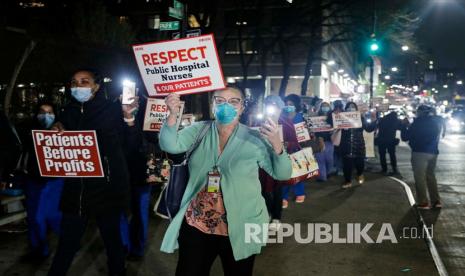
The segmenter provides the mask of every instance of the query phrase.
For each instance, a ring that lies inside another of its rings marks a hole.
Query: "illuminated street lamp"
[[[398,72],[398,68],[396,67],[392,67],[391,70],[393,72]]]
[[[409,50],[409,46],[405,45],[404,44],[401,48],[403,52],[404,50],[404,52]]]
[[[390,80],[391,79],[390,75],[386,75],[384,78],[387,80]]]
[[[327,65],[332,66],[336,64],[337,63],[333,60],[329,60],[327,63]]]
[[[457,81],[457,85],[462,85],[463,84],[462,80],[458,80],[460,81]]]

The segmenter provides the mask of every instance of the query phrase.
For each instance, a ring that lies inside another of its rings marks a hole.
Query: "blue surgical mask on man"
[[[287,113],[291,113],[296,111],[296,110],[295,106],[287,105],[289,106],[285,106],[283,109],[283,112]]]
[[[39,114],[38,113],[37,118],[39,122],[44,128],[49,129],[52,125],[55,119],[55,115],[53,114],[46,113],[44,114]]]
[[[221,124],[225,125],[228,124],[232,123],[237,116],[238,112],[235,107],[230,104],[226,102],[227,103],[217,104],[215,107],[214,111],[216,120]]]
[[[87,87],[72,87],[71,90],[71,95],[78,101],[82,103],[83,103],[89,100],[92,96],[92,92],[91,88]]]
[[[350,112],[354,112],[357,111],[355,107],[348,107],[346,111]]]

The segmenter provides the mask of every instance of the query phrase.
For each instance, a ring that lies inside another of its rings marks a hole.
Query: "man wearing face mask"
[[[121,234],[121,220],[124,211],[128,209],[130,192],[129,187],[129,174],[127,164],[127,149],[135,143],[133,139],[137,136],[138,130],[134,125],[135,118],[131,111],[138,106],[136,100],[132,104],[121,107],[121,103],[107,98],[101,86],[100,78],[93,70],[77,70],[73,75],[71,81],[71,102],[63,109],[58,120],[53,129],[60,131],[69,130],[95,130],[97,137],[104,177],[76,178],[66,178],[60,204],[63,215],[59,245],[48,275],[66,275],[76,253],[80,247],[80,241],[88,223],[89,219],[95,219],[106,249],[109,275],[125,275],[125,254]]]
[[[36,157],[31,133],[29,133],[26,140],[27,152],[25,158],[27,162],[26,172],[27,180],[24,188],[28,227],[28,235],[30,248],[30,252],[23,257],[24,261],[29,261],[34,262],[41,261],[48,257],[50,253],[47,240],[48,230],[51,230],[57,234],[59,233],[62,214],[59,208],[59,202],[63,187],[63,178],[53,178],[41,177]],[[54,108],[52,104],[48,103],[41,103],[38,106],[32,127],[33,130],[49,130],[54,122],[55,118]]]
[[[240,90],[230,87],[214,92],[212,109],[215,119],[209,129],[189,160],[189,180],[182,201],[180,209],[168,227],[162,243],[161,250],[172,254],[179,246],[179,254],[176,275],[208,275],[215,258],[220,256],[225,275],[252,275],[255,255],[260,253],[264,240],[246,242],[247,224],[261,225],[270,222],[265,202],[262,196],[258,173],[260,167],[274,178],[280,180],[288,180],[292,174],[291,163],[279,136],[277,124],[271,120],[267,120],[260,129],[260,133],[239,123],[239,118],[244,109],[244,98]],[[160,132],[159,142],[162,150],[174,154],[181,153],[188,150],[205,124],[201,122],[178,131],[176,129],[176,120],[181,98],[176,94],[170,94],[165,100],[170,113]]]

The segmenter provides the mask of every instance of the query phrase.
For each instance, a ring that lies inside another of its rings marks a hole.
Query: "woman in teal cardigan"
[[[214,92],[212,109],[215,116],[215,120],[198,147],[191,156],[189,162],[190,178],[182,200],[180,210],[169,225],[162,242],[161,251],[171,253],[179,247],[179,255],[176,275],[208,275],[214,259],[219,255],[226,275],[252,275],[254,256],[260,252],[266,241],[263,235],[268,233],[263,227],[269,220],[265,202],[261,195],[261,187],[258,176],[259,168],[263,168],[269,175],[278,180],[286,180],[290,178],[292,171],[290,158],[284,150],[278,132],[277,125],[271,120],[266,122],[260,129],[260,133],[240,124],[238,120],[243,110],[243,94],[235,88],[228,88]],[[166,99],[170,114],[160,132],[159,142],[162,150],[175,154],[187,151],[205,123],[196,124],[177,132],[176,127],[176,118],[180,104],[179,95],[171,94]],[[246,228],[255,223],[261,230],[258,239],[246,237]]]

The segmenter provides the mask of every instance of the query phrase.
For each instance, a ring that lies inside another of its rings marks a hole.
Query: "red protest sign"
[[[208,35],[174,40],[133,45],[133,50],[140,73],[149,95],[152,96],[163,96],[176,92],[180,94],[190,94],[215,90],[225,88],[225,83],[213,35]]]
[[[66,131],[60,135],[56,131],[40,130],[32,130],[33,141],[40,172],[41,176],[48,177],[104,177],[99,151],[98,144],[95,131]]]

